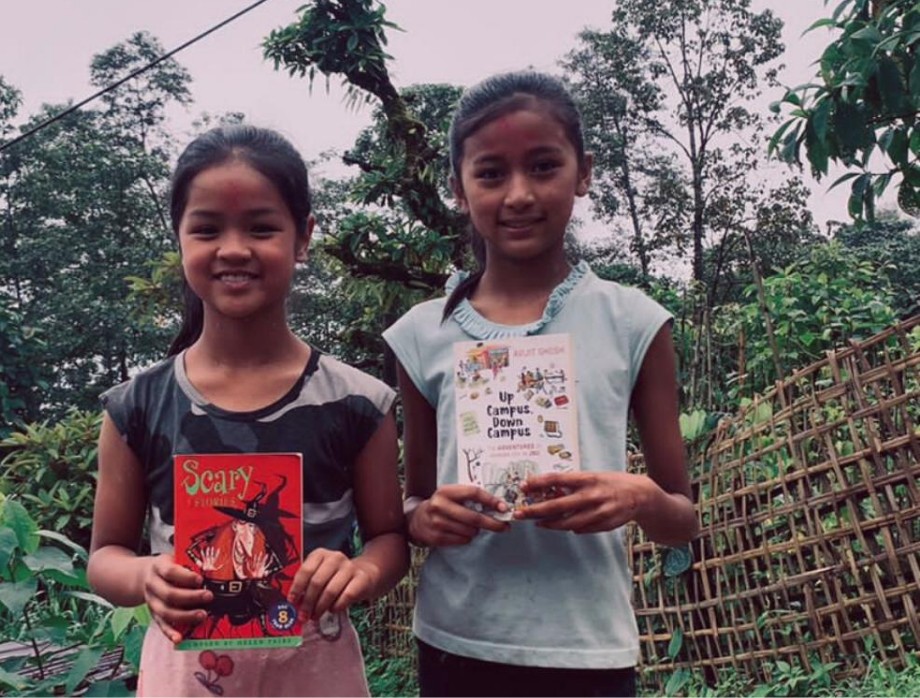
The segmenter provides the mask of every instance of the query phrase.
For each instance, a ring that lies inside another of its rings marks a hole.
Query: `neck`
[[[502,297],[513,304],[518,300],[525,302],[536,297],[547,297],[555,287],[565,280],[571,270],[571,266],[563,254],[545,258],[526,260],[489,259],[476,291],[495,297]]]
[[[218,365],[227,368],[246,368],[282,362],[286,359],[296,360],[308,350],[307,346],[291,331],[283,314],[278,317],[264,317],[242,321],[206,314],[201,337],[190,347],[189,352],[211,365]]]

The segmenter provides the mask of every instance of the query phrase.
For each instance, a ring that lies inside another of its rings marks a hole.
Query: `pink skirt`
[[[177,650],[154,623],[147,629],[143,645],[137,692],[139,696],[369,696],[365,668],[357,634],[345,613],[323,617],[322,629],[311,620],[304,625],[303,642],[298,648],[255,648],[224,650]]]

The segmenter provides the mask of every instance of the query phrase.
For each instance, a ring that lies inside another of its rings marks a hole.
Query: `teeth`
[[[238,282],[250,280],[253,276],[248,274],[242,273],[227,273],[225,274],[220,274],[219,277],[222,280],[233,282]]]

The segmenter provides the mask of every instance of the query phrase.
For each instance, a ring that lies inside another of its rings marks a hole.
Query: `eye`
[[[475,170],[473,174],[474,178],[482,182],[489,183],[499,181],[503,176],[503,171],[497,167],[482,167],[482,168]]]
[[[192,227],[188,232],[189,235],[198,238],[212,238],[218,235],[219,229],[213,225],[205,225],[203,224]]]
[[[280,231],[280,226],[270,223],[261,223],[253,224],[250,231],[253,236],[261,238],[269,237]]]
[[[551,175],[557,171],[563,164],[556,160],[541,160],[534,163],[532,169],[533,173],[539,176],[542,175]]]

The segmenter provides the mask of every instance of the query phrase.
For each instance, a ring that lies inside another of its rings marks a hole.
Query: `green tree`
[[[881,214],[871,223],[845,225],[835,232],[834,239],[855,253],[860,260],[873,263],[880,274],[888,280],[893,292],[893,307],[898,316],[904,319],[920,313],[920,231],[914,223],[900,219],[890,214]]]
[[[421,85],[398,90],[387,71],[386,30],[397,27],[386,19],[384,5],[368,0],[318,0],[302,8],[298,21],[272,32],[263,43],[265,55],[292,75],[309,78],[311,86],[316,75],[340,76],[353,103],[374,102],[373,125],[361,133],[354,145],[341,159],[358,170],[356,175],[343,181],[322,183],[318,190],[333,194],[318,197],[317,214],[321,229],[317,242],[329,264],[321,271],[341,277],[313,297],[317,308],[339,301],[349,324],[340,338],[345,340],[354,362],[394,382],[395,372],[391,357],[380,339],[381,331],[414,302],[441,290],[449,269],[463,264],[467,253],[465,219],[448,203],[446,137],[448,119],[459,90],[446,85]],[[325,326],[334,327],[339,321],[333,320]],[[383,366],[375,357],[385,356]]]
[[[47,373],[42,362],[44,344],[35,328],[24,325],[21,316],[4,296],[0,295],[0,359],[0,440],[9,435],[14,428],[38,418],[41,392],[47,387]]]
[[[161,127],[164,111],[171,102],[186,103],[188,75],[173,62],[167,61],[106,96],[104,109],[78,111],[42,129],[4,152],[0,165],[4,212],[2,234],[5,254],[0,261],[0,291],[13,299],[26,325],[41,325],[45,335],[44,363],[53,370],[53,383],[44,397],[44,406],[58,416],[68,407],[94,408],[99,391],[128,377],[130,369],[161,356],[168,340],[163,329],[146,321],[128,298],[126,277],[142,275],[147,261],[161,257],[171,243],[162,200],[168,173],[169,144]],[[94,84],[101,85],[130,72],[163,52],[156,40],[145,34],[138,34],[94,58],[91,73]],[[48,106],[23,126],[30,129],[59,112],[61,108]]]
[[[756,143],[762,119],[747,103],[759,94],[759,81],[774,82],[776,69],[771,65],[784,49],[780,39],[781,22],[769,11],[753,13],[750,0],[657,0],[621,0],[613,11],[610,31],[581,33],[579,47],[564,61],[577,96],[583,105],[589,146],[598,152],[598,203],[604,216],[626,211],[631,248],[646,272],[653,251],[667,247],[692,250],[692,278],[704,281],[705,246],[733,228],[718,229],[715,225],[726,218],[714,214],[729,201],[738,201],[737,191],[757,164],[757,148],[741,142]],[[729,186],[734,190],[730,199],[722,195]],[[733,216],[750,216],[747,210]]]
[[[892,304],[894,296],[890,284],[874,263],[860,258],[837,241],[813,247],[807,257],[764,279],[762,302],[768,309],[767,315],[756,298],[761,291],[752,284],[744,292],[749,301],[741,308],[740,327],[746,338],[745,358],[735,378],[749,391],[761,391],[796,368],[807,365],[823,357],[825,352],[851,338],[867,338],[889,326],[896,318]],[[764,325],[769,317],[772,327],[768,331]]]
[[[773,107],[776,112],[786,111],[788,118],[773,135],[770,149],[786,161],[800,165],[803,149],[813,175],[819,180],[827,175],[832,162],[850,170],[833,184],[850,182],[849,213],[855,219],[874,218],[876,200],[892,183],[898,187],[898,203],[903,210],[913,215],[920,213],[920,131],[917,127],[917,115],[920,108],[920,54],[916,51],[920,37],[920,6],[913,0],[843,0],[836,7],[831,17],[817,21],[811,29],[830,28],[840,33],[820,55],[818,74],[807,84],[790,89]]]

